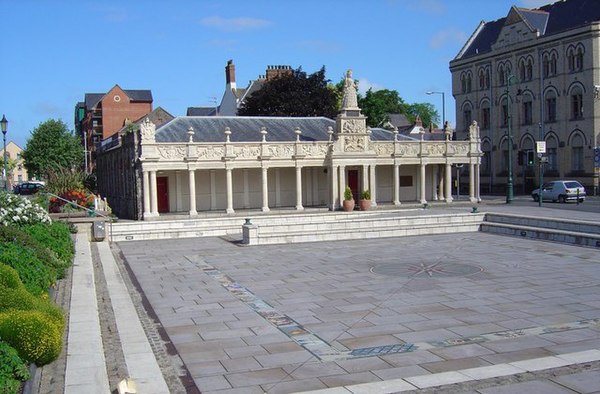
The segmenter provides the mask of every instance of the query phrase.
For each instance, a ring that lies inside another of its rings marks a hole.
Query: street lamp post
[[[509,204],[514,200],[513,182],[512,159],[512,134],[511,125],[512,121],[511,106],[511,102],[509,94],[509,90],[512,79],[516,80],[516,76],[506,73],[506,89],[505,89],[507,104],[507,145],[508,151],[507,176],[506,199],[506,203]]]
[[[426,94],[429,95],[436,94],[440,94],[442,97],[442,128],[446,127],[445,126],[445,93],[440,91],[427,91]]]
[[[6,137],[8,121],[5,116],[3,113],[3,117],[0,121],[1,130],[3,135],[3,170],[4,190],[8,192],[8,183],[7,158],[6,141]]]

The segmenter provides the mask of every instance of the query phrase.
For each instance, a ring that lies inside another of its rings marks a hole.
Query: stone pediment
[[[494,50],[524,42],[534,40],[544,33],[545,28],[547,21],[548,13],[543,11],[535,10],[520,9],[513,6],[505,19],[504,25],[501,30],[495,43],[491,46]]]

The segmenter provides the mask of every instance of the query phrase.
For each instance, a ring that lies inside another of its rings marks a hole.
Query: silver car
[[[542,189],[542,200],[550,200],[554,202],[558,201],[562,203],[569,201],[577,201],[582,202],[585,200],[586,194],[585,188],[577,181],[573,180],[557,180],[559,181],[554,181],[543,184]],[[539,201],[540,188],[533,190],[531,195],[534,201]]]

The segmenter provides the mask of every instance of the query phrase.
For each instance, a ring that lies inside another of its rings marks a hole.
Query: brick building
[[[127,121],[133,121],[151,112],[153,100],[151,90],[125,90],[116,85],[106,93],[85,93],[85,101],[77,103],[75,110],[75,125],[76,131],[81,137],[86,153],[85,163],[87,172],[91,172],[95,167],[95,156],[96,144],[102,140],[107,139],[121,129]]]

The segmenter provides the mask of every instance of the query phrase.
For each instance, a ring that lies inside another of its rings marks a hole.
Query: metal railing
[[[74,202],[61,197],[53,193],[40,191],[39,193],[46,195],[51,196],[65,202],[66,203],[81,209],[85,210],[91,216],[89,217],[99,216],[105,219],[108,224],[109,230],[109,238],[111,243],[113,242],[112,237],[112,227],[113,219],[111,216],[105,215],[100,213],[94,209],[91,209],[80,205]],[[68,212],[68,219],[70,219],[70,212]]]

